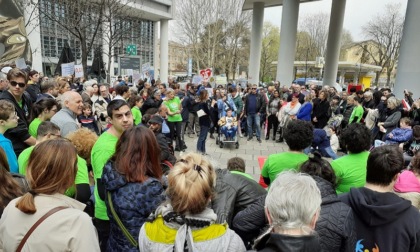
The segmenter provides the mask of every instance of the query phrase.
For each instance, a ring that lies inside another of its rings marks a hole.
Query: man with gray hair
[[[83,103],[82,98],[80,94],[74,91],[66,91],[61,97],[62,102],[61,103],[62,109],[58,112],[51,118],[51,122],[55,123],[56,125],[60,127],[61,132],[61,136],[64,137],[70,133],[75,131],[80,128],[79,124],[77,120],[77,116],[82,114]]]
[[[49,98],[54,99],[58,96],[59,92],[59,88],[58,83],[53,79],[49,79],[51,80],[46,80],[42,81],[40,87],[41,93],[38,95],[37,100],[38,101],[42,99]]]
[[[9,83],[7,79],[7,75],[5,73],[1,72],[0,73],[0,93],[7,90],[8,86]]]
[[[306,174],[286,171],[279,174],[270,187],[265,202],[265,213],[270,226],[269,230],[258,239],[256,240],[255,247],[256,251],[299,251],[303,252],[308,251],[321,251],[319,243],[318,237],[313,231],[320,212],[321,201],[321,195],[314,179]]]

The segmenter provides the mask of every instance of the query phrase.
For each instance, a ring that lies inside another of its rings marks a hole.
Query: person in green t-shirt
[[[32,114],[34,119],[32,121],[29,126],[29,134],[35,138],[37,138],[37,130],[39,126],[43,121],[47,121],[51,119],[56,113],[58,110],[58,104],[54,99],[50,98],[44,98],[32,104]]]
[[[352,123],[359,123],[361,120],[363,116],[364,110],[362,105],[361,104],[361,98],[360,98],[357,96],[355,96],[354,99],[354,107],[349,120],[350,125]]]
[[[129,106],[124,100],[118,99],[110,102],[107,107],[107,113],[111,120],[111,127],[99,137],[92,149],[91,156],[91,160],[95,183],[94,196],[95,194],[95,225],[97,229],[99,239],[101,246],[101,251],[106,251],[110,228],[109,223],[109,219],[106,206],[104,201],[105,199],[105,191],[104,186],[101,180],[103,169],[108,160],[114,155],[116,148],[117,141],[125,130],[133,127],[133,117]]]
[[[227,163],[227,168],[230,172],[234,174],[238,174],[246,177],[252,180],[254,180],[254,178],[249,174],[245,173],[245,160],[239,157],[232,157],[234,158],[230,158]]]
[[[333,168],[337,178],[337,185],[336,192],[339,193],[349,192],[351,187],[363,187],[366,182],[366,168],[370,145],[371,137],[371,132],[364,124],[354,123],[346,127],[341,134],[341,139],[349,153],[349,154],[339,158],[331,162]]]
[[[167,117],[168,124],[170,131],[170,137],[173,142],[176,139],[175,151],[180,151],[183,149],[183,145],[184,145],[181,141],[181,132],[182,118],[181,113],[182,109],[181,105],[181,101],[178,96],[175,96],[175,92],[172,88],[168,88],[166,92],[166,99],[163,103],[168,109],[168,119]]]
[[[142,114],[140,109],[143,105],[143,100],[140,96],[136,95],[134,95],[130,97],[129,101],[131,109],[131,111],[133,115],[134,125],[136,125],[136,126],[142,123]]]
[[[64,194],[70,197],[75,197],[75,199],[85,204],[89,199],[91,194],[90,191],[88,173],[86,162],[83,158],[77,156],[77,163],[78,169],[76,175],[75,182],[76,188],[72,187],[67,190]],[[53,123],[48,121],[44,121],[39,125],[37,133],[37,138],[36,145],[42,142],[53,139],[60,138],[60,128]],[[26,169],[28,164],[29,158],[35,146],[31,146],[24,150],[18,157],[19,173],[26,176]]]
[[[311,145],[313,138],[313,127],[311,123],[306,121],[298,120],[291,120],[287,125],[284,130],[284,138],[289,148],[290,149],[286,152],[275,154],[270,155],[265,162],[261,172],[264,182],[268,185],[273,182],[279,173],[285,170],[297,170],[299,167],[299,165],[308,160],[308,156],[302,152],[304,149]]]

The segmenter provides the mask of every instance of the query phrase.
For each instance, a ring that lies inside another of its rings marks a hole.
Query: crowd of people
[[[264,88],[254,84],[244,87],[234,84],[212,87],[207,83],[186,85],[184,91],[178,83],[142,80],[132,86],[128,79],[119,78],[113,85],[99,84],[94,80],[74,79],[70,77],[44,78],[37,72],[14,68],[5,73],[0,73],[0,81],[7,83],[0,92],[0,250],[5,251],[233,251],[398,251],[420,251],[420,152],[420,101],[414,101],[407,90],[402,103],[387,89],[338,91],[333,88],[292,84],[290,89],[275,82]],[[270,187],[266,190],[247,172],[243,158],[231,157],[224,168],[212,160],[206,149],[207,136],[232,141],[245,136],[248,141],[273,141],[287,143],[287,151],[269,155],[261,170],[262,182]],[[186,152],[185,136],[197,139],[196,147]]]

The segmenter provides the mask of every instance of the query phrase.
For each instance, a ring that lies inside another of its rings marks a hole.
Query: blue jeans
[[[199,136],[197,142],[197,151],[201,153],[206,153],[206,150],[205,145],[209,129],[211,128],[207,126],[200,125],[200,131]]]
[[[232,126],[229,130],[228,127],[224,126],[221,127],[221,132],[226,136],[224,137],[230,138],[234,138],[236,136],[237,126]]]
[[[256,132],[257,139],[260,139],[260,116],[257,114],[248,114],[247,117],[248,136],[250,138],[252,138],[253,134],[253,126],[254,128],[255,126]]]

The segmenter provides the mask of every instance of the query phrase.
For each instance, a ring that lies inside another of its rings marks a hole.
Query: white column
[[[253,12],[252,23],[251,36],[250,53],[248,73],[248,82],[252,84],[258,84],[260,79],[259,76],[262,45],[263,20],[264,18],[264,2],[254,2],[253,5]]]
[[[153,41],[154,41],[153,47],[154,55],[153,59],[154,75],[154,79],[157,79],[159,75],[160,71],[159,52],[160,52],[158,44],[159,38],[158,33],[159,35],[159,24],[158,22],[154,22],[154,37]]]
[[[345,80],[345,78],[346,70],[341,70],[340,73],[340,83],[339,81],[340,84],[344,84]]]
[[[24,20],[26,25],[27,38],[30,42],[30,46],[32,51],[32,69],[36,70],[39,72],[43,72],[42,57],[42,52],[41,40],[40,29],[38,4],[38,0],[34,0],[32,8],[25,8],[24,13]],[[24,60],[29,60],[28,58]]]
[[[325,70],[324,74],[323,85],[331,85],[336,82],[338,67],[338,63],[340,51],[341,36],[343,25],[346,4],[346,0],[333,0],[332,3],[330,21],[329,26],[329,30],[327,44],[327,48],[325,60]]]
[[[288,86],[292,83],[294,76],[293,72],[295,56],[296,44],[296,38],[298,21],[299,7],[299,1],[293,0],[284,0],[283,3],[282,15],[280,37],[280,43],[278,59],[277,72],[276,78],[281,83],[279,84]]]
[[[420,8],[420,1],[409,0],[407,6],[405,20],[401,45],[399,53],[397,74],[393,93],[399,98],[404,98],[404,89],[407,89],[413,93],[413,99],[416,99],[420,97],[420,89],[418,84],[420,77],[420,70],[419,66],[420,52],[418,46],[420,43],[420,14],[419,16]]]
[[[168,20],[160,20],[160,80],[164,83],[168,83],[168,31]]]

